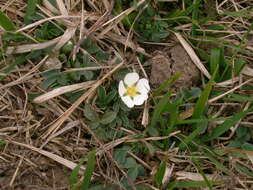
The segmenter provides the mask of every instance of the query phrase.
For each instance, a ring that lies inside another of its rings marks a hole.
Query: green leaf
[[[192,117],[193,119],[200,118],[203,114],[206,104],[208,100],[208,98],[211,92],[213,84],[214,84],[214,78],[213,76],[207,84],[205,88],[197,102],[194,108],[194,111]]]
[[[98,114],[94,111],[90,105],[86,103],[84,109],[84,115],[88,120],[96,122],[100,119],[99,118]]]
[[[100,123],[105,125],[110,123],[116,118],[117,114],[117,113],[113,111],[109,111],[107,112],[101,117],[100,122]]]
[[[212,156],[211,155],[209,151],[209,150],[205,152],[207,152],[206,155],[203,156],[207,156],[207,157],[211,162],[211,163],[215,165],[218,170],[220,170],[228,175],[233,175],[233,174],[230,169],[229,169],[225,166],[222,164],[224,163],[219,160],[217,160]]]
[[[194,24],[193,22],[192,27],[192,36],[195,37],[196,37],[197,33],[196,29],[197,29],[198,20],[198,16],[200,11],[200,4],[202,0],[194,0],[193,3],[192,19],[192,21],[194,21],[196,24]]]
[[[224,100],[234,101],[241,102],[245,102],[250,101],[248,102],[253,102],[253,98],[248,96],[246,96],[235,94],[230,94],[230,97],[228,98],[224,98]]]
[[[193,115],[192,116],[193,119],[201,119],[203,115],[206,104],[208,100],[208,98],[212,89],[212,87],[214,83],[214,78],[216,74],[217,70],[216,68],[216,72],[213,75],[211,79],[210,79],[200,97],[197,102],[195,106]],[[197,136],[200,134],[203,128],[201,124],[199,126],[198,124],[196,128],[184,141],[184,143],[182,143],[179,145],[180,149],[182,149]]]
[[[242,144],[242,142],[238,140],[232,140],[234,141],[230,141],[230,143],[226,146],[228,147],[237,148],[241,148]]]
[[[161,186],[162,185],[162,181],[166,170],[166,162],[162,161],[158,170],[157,173],[156,172],[154,179],[155,177],[155,182],[157,186]]]
[[[124,168],[131,168],[136,166],[137,164],[135,160],[131,157],[127,157],[123,165]]]
[[[174,75],[168,79],[158,88],[153,91],[153,96],[159,95],[160,93],[172,85],[175,81],[179,79],[181,75],[182,74],[178,73]]]
[[[119,148],[115,150],[113,157],[117,163],[123,166],[125,164],[126,160],[126,156],[128,152],[130,149],[130,147],[126,146],[121,147],[123,148]]]
[[[6,143],[4,140],[0,139],[0,147],[5,145]]]
[[[197,123],[206,123],[211,121],[215,121],[224,120],[224,118],[201,118],[199,119],[187,119],[179,121],[176,122],[177,125],[194,124]]]
[[[247,175],[251,177],[253,177],[253,172],[251,171],[247,168],[242,165],[237,163],[236,166],[237,170],[238,169]]]
[[[130,168],[128,171],[127,175],[129,176],[133,183],[135,181],[139,173],[139,167],[138,166],[136,167]]]
[[[152,131],[155,127],[156,123],[158,122],[161,115],[164,109],[168,103],[169,102],[169,98],[171,95],[172,94],[171,91],[168,91],[158,103],[155,107],[154,112],[151,119],[151,123],[149,127],[148,126],[148,131]],[[149,134],[152,136],[155,134]]]
[[[253,145],[249,143],[244,143],[241,147],[241,149],[248,151],[253,151]]]
[[[98,122],[100,121],[96,121],[94,120],[90,122],[89,121],[88,125],[90,129],[94,129],[93,130],[98,128],[100,123]]]
[[[106,92],[104,87],[99,86],[97,89],[97,91],[98,97],[100,101],[104,101],[104,100],[106,97]]]
[[[97,185],[89,188],[89,190],[114,190],[119,189],[121,188],[117,185],[113,184],[107,184],[109,185],[104,186],[106,185]]]
[[[94,150],[90,152],[89,152],[88,156],[88,160],[86,168],[83,175],[82,190],[88,190],[89,185],[92,175],[93,172],[95,168],[96,158],[96,151]]]
[[[217,67],[218,68],[219,68],[220,62],[221,53],[221,49],[219,48],[213,48],[212,50],[211,48],[210,62],[210,66],[211,74],[213,75]]]
[[[106,97],[105,102],[104,100],[105,105],[108,105],[114,98],[117,94],[117,91],[116,90],[112,90],[111,93],[110,91]]]
[[[36,8],[37,0],[28,0],[26,9],[26,13],[24,18],[24,22],[25,24],[29,24],[33,22],[32,21],[31,17],[35,12]]]
[[[245,60],[246,59],[240,58],[236,60],[234,66],[234,70],[235,76],[238,76],[243,68],[247,63]]]
[[[78,176],[81,165],[83,165],[84,159],[82,159],[79,163],[72,171],[70,177],[70,184],[73,185],[77,183],[78,181]]]
[[[249,133],[249,132],[248,128],[243,126],[239,126],[236,131],[236,136],[240,138],[243,137]]]
[[[174,181],[170,183],[169,182],[168,189],[166,190],[171,190],[175,188],[185,188],[187,189],[191,188],[208,187],[208,184],[204,181]],[[224,183],[221,181],[209,181],[211,186],[220,184]]]
[[[128,178],[124,177],[123,177],[121,181],[122,185],[128,189],[132,189],[131,187],[132,185],[130,184],[134,184],[134,183],[136,179],[139,174],[139,166],[135,166],[137,167],[130,168],[127,173]]]
[[[7,31],[12,31],[16,29],[16,28],[12,22],[4,13],[0,11],[0,24],[4,30],[5,29]]]
[[[10,73],[15,67],[16,66],[23,63],[28,59],[36,58],[41,55],[42,51],[35,51],[28,54],[29,55],[24,55],[20,56],[12,63],[6,68],[3,71],[3,73]],[[4,76],[0,76],[0,81],[4,79],[6,77]]]
[[[46,79],[45,79],[40,86],[42,89],[47,89],[48,88],[56,82],[57,78],[53,77],[51,77]]]
[[[223,134],[227,131],[241,119],[247,115],[248,113],[249,112],[253,110],[253,107],[252,107],[247,110],[236,113],[235,115],[228,119],[219,126],[214,129],[213,130],[211,135],[207,137],[208,136],[206,136],[202,138],[203,142],[206,142],[217,138]]]
[[[86,78],[85,79],[89,81],[90,79],[91,81],[94,75],[94,72],[92,71],[85,70],[87,71],[83,71],[79,72],[83,74],[82,75]]]
[[[181,94],[182,94],[185,101],[188,102],[196,98],[199,98],[201,94],[201,89],[199,88],[195,88],[188,90],[190,89],[185,88],[181,88]]]

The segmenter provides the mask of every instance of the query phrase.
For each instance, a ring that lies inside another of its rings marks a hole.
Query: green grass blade
[[[210,62],[210,66],[211,74],[213,75],[217,67],[218,68],[219,68],[221,53],[221,49],[219,48],[213,48],[212,50],[211,48]]]
[[[195,119],[200,119],[202,116],[204,112],[205,107],[208,100],[208,98],[211,92],[213,84],[214,84],[214,78],[216,74],[217,70],[216,68],[216,70],[212,77],[207,84],[205,88],[197,102],[195,106],[194,111],[192,118]],[[180,144],[179,147],[181,149],[185,148],[185,144],[186,145],[190,142],[197,136],[199,135],[202,129],[202,125],[201,124],[197,126],[196,126],[195,130],[187,137],[186,138],[183,143]]]
[[[175,188],[195,188],[206,187],[208,186],[205,181],[174,181],[170,183],[168,187],[168,190],[171,190]],[[220,181],[209,181],[211,186],[221,184],[223,183]]]
[[[0,11],[0,24],[4,30],[5,29],[7,31],[12,31],[16,29],[16,28],[12,22],[4,13]]]
[[[84,172],[84,173],[83,177],[84,175],[82,186],[82,190],[88,190],[89,185],[91,180],[92,174],[95,168],[96,158],[96,151],[94,150],[92,151],[88,154],[88,160],[86,168]]]
[[[6,74],[11,72],[15,67],[16,66],[23,63],[28,59],[32,58],[36,58],[43,52],[41,51],[34,51],[36,52],[32,52],[27,55],[24,55],[20,56],[12,63],[6,68],[3,70],[3,74],[4,73]],[[4,76],[0,76],[0,81],[4,79],[6,77]]]
[[[71,185],[75,185],[78,181],[78,176],[80,168],[84,161],[83,158],[79,163],[73,170],[71,173],[70,177],[69,181],[70,179],[70,183]]]
[[[165,173],[166,167],[166,162],[164,161],[162,161],[158,170],[156,174],[155,175],[155,182],[157,186],[158,186],[162,185],[162,181]]]
[[[176,123],[178,118],[179,113],[178,109],[179,111],[179,107],[181,104],[182,103],[178,104],[180,103],[175,103],[175,109],[170,112],[170,116],[169,119],[167,132],[169,132],[166,134],[170,135],[168,134],[173,131],[173,127],[174,127]]]
[[[202,0],[194,0],[193,7],[194,5],[192,13],[192,20],[197,23],[198,23],[198,19],[199,9],[200,4]],[[197,29],[197,25],[193,23],[192,28],[192,36],[195,37],[197,32],[196,29]]]
[[[26,13],[24,18],[24,22],[25,24],[29,24],[33,22],[32,21],[31,17],[35,12],[36,8],[37,0],[28,0],[27,4]]]
[[[3,74],[4,72],[6,74],[11,72],[15,67],[17,65],[24,63],[26,60],[26,56],[22,55],[23,56],[20,56],[12,63],[6,68],[3,70]],[[0,76],[0,81],[4,79],[6,77],[4,76]]]
[[[228,175],[232,175],[232,173],[227,167],[222,164],[223,163],[219,161],[214,158],[214,157],[207,153],[206,155],[204,154],[203,156],[207,156],[207,157],[212,163],[213,164],[217,167],[216,168],[220,170]]]
[[[238,10],[240,11],[232,12],[226,11],[221,14],[221,15],[234,16],[242,17],[246,17],[250,18],[252,16],[250,15],[252,12],[252,10]]]
[[[223,98],[223,100],[231,101],[242,102],[253,102],[253,97],[246,96],[235,94],[230,94],[230,97],[228,98]]]
[[[153,96],[159,95],[159,94],[167,88],[171,86],[174,82],[180,78],[181,74],[182,73],[178,73],[174,75],[167,80],[158,88],[153,91]]]
[[[169,101],[169,97],[171,96],[172,92],[170,91],[168,91],[158,103],[155,107],[154,112],[152,117],[150,126],[147,128],[151,129],[154,128],[157,122],[158,122],[161,115],[164,109],[168,103]]]
[[[223,134],[227,131],[241,119],[247,115],[247,113],[253,110],[253,106],[251,107],[247,110],[236,113],[234,116],[228,119],[219,126],[217,127],[213,130],[211,135],[207,137],[208,136],[203,137],[202,140],[204,142],[206,142],[217,138]]]
[[[176,125],[181,125],[192,124],[201,123],[213,121],[225,120],[225,118],[201,118],[199,119],[188,119],[177,121],[176,120]]]
[[[212,186],[208,179],[203,171],[201,165],[200,167],[200,162],[196,159],[192,159],[192,160],[197,168],[199,172],[203,178],[206,184],[209,189],[210,190],[212,190]]]
[[[251,171],[247,168],[242,165],[237,163],[236,166],[236,168],[240,170],[240,171],[244,173],[250,177],[253,177],[253,172]]]
[[[215,73],[213,76],[207,84],[203,92],[197,102],[194,108],[194,111],[192,117],[194,119],[199,118],[203,115],[206,104],[208,100],[208,98],[211,92],[213,84],[214,84],[214,79]]]

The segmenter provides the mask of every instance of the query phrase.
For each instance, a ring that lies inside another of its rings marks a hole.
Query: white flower
[[[148,93],[150,90],[150,88],[148,80],[144,78],[140,79],[139,80],[139,76],[137,73],[133,72],[134,73],[129,73],[125,76],[124,81],[122,79],[120,82],[118,91],[121,98],[124,103],[130,108],[134,107],[134,105],[142,105],[144,102],[148,97]]]

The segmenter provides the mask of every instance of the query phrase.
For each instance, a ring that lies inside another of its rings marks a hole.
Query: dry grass
[[[48,0],[44,0],[37,8],[42,19],[30,24],[24,25],[23,20],[26,10],[26,2],[21,0],[0,1],[0,8],[14,23],[17,29],[14,33],[19,32],[27,37],[30,41],[12,42],[6,46],[5,56],[1,56],[0,75],[5,77],[0,84],[0,140],[6,143],[0,146],[0,189],[70,189],[69,176],[72,170],[93,148],[97,148],[96,159],[96,168],[91,181],[116,184],[122,189],[126,189],[120,182],[121,176],[127,176],[127,170],[120,165],[113,157],[116,148],[134,143],[144,147],[151,147],[152,142],[169,138],[180,139],[179,133],[187,135],[188,129],[175,130],[170,135],[154,137],[148,137],[145,128],[148,124],[153,107],[151,101],[138,109],[142,111],[134,121],[138,126],[134,130],[119,126],[116,130],[123,130],[126,136],[108,142],[101,139],[88,127],[88,122],[83,116],[83,103],[89,103],[100,112],[95,103],[97,96],[97,87],[107,85],[115,79],[111,76],[121,68],[138,70],[149,76],[149,66],[142,66],[138,54],[144,54],[146,58],[151,57],[151,47],[156,45],[166,46],[170,43],[181,43],[204,77],[211,78],[211,74],[207,69],[207,62],[199,57],[199,48],[208,51],[214,46],[226,46],[225,56],[233,62],[237,58],[242,58],[248,61],[241,74],[215,84],[214,89],[223,91],[208,100],[210,107],[209,114],[216,118],[221,117],[225,119],[233,115],[236,110],[246,110],[251,106],[251,102],[237,103],[223,100],[222,98],[234,92],[251,97],[252,90],[241,89],[246,85],[252,86],[252,78],[253,73],[251,68],[253,44],[251,26],[253,13],[249,12],[242,16],[223,14],[229,11],[238,12],[253,9],[253,1],[245,1],[227,0],[214,2],[207,0],[206,5],[219,15],[199,27],[197,31],[214,37],[217,41],[203,37],[195,37],[191,35],[192,23],[181,24],[173,28],[178,31],[167,37],[165,43],[142,43],[135,39],[140,35],[132,28],[128,29],[122,24],[124,19],[139,7],[142,12],[145,8],[145,0],[141,0],[136,4],[117,15],[112,14],[113,6],[115,2],[111,0],[94,1],[90,0],[83,1],[77,0],[68,1],[56,0],[57,8],[51,5]],[[225,148],[230,140],[234,138],[236,129],[242,124],[252,129],[252,112],[248,112],[246,119],[240,120],[235,124],[223,139],[221,138],[209,145],[221,150],[222,157],[211,159],[215,154],[206,154],[210,150],[203,147],[203,152],[182,151],[173,145],[166,151],[154,146],[153,154],[139,154],[129,151],[127,155],[132,158],[146,170],[145,174],[137,179],[134,183],[130,181],[130,189],[136,190],[136,186],[141,184],[152,189],[158,189],[153,179],[163,159],[167,162],[163,183],[167,183],[175,180],[198,181],[204,181],[201,172],[205,171],[207,180],[215,180],[223,182],[211,188],[223,190],[252,189],[253,178],[236,168],[237,162],[252,172],[253,152],[234,148]],[[45,90],[40,86],[43,80],[42,73],[55,68],[60,68],[66,73],[75,71],[94,70],[99,70],[100,73],[96,80],[88,81]],[[61,48],[70,40],[75,43],[67,60],[74,60],[79,54],[85,54],[100,66],[80,68],[63,68],[63,64],[58,58]],[[103,64],[86,51],[81,45],[88,36],[111,57]],[[35,38],[35,33],[43,24],[49,22],[62,31],[61,35],[45,42],[39,41]],[[4,72],[8,65],[16,60],[18,56],[37,50],[41,50],[53,46],[51,53],[41,56],[37,59],[28,58],[25,64],[16,65],[9,74]],[[71,102],[62,94],[84,89],[86,90],[77,100]],[[180,116],[182,120],[191,117],[193,113],[192,109],[182,112]],[[209,131],[219,125],[221,120],[209,123]],[[225,30],[208,29],[212,25],[224,26]],[[168,0],[168,6],[174,2],[183,9],[184,3]],[[199,40],[208,44],[191,44],[192,40]],[[32,94],[41,95],[34,99],[30,99]],[[217,166],[227,167],[226,172]],[[196,160],[201,160],[201,170]],[[140,138],[135,137],[143,134],[147,136]],[[154,8],[158,1],[152,1]],[[1,34],[5,35],[5,31],[1,28]],[[119,60],[119,64],[114,64],[115,60]],[[190,103],[181,107],[186,107],[193,104]],[[86,168],[82,166],[80,173]]]

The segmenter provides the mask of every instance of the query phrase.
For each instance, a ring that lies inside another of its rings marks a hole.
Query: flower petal
[[[131,73],[129,73],[125,76],[124,81],[126,85],[131,86],[136,83],[139,79],[139,75],[135,72]]]
[[[118,91],[118,92],[121,98],[125,93],[126,91],[126,89],[122,80],[119,82]]]
[[[120,98],[122,99],[122,101],[130,108],[134,107],[134,101],[128,96],[124,96]]]
[[[144,93],[148,93],[150,90],[149,81],[147,79],[143,78],[139,80],[137,84],[137,87],[139,91],[141,94]]]
[[[134,97],[133,101],[135,105],[142,105],[144,102],[148,97],[148,95],[144,93],[144,94],[139,95]]]

